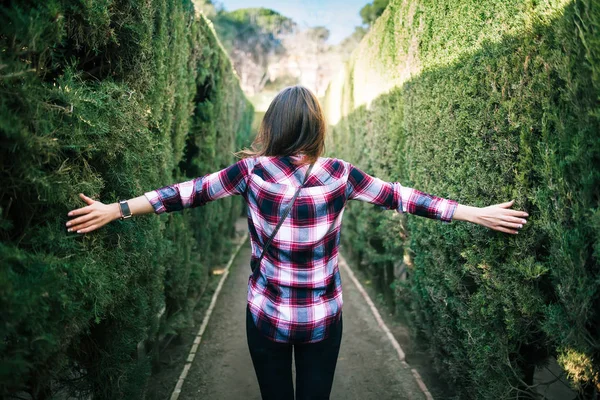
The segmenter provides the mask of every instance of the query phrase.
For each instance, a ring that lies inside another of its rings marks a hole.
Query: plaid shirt
[[[338,252],[342,217],[347,200],[361,200],[401,213],[405,212],[450,223],[458,202],[430,195],[394,182],[387,182],[369,175],[342,159],[320,157],[316,164],[258,268],[249,276],[247,301],[256,326],[267,337],[275,342],[296,343],[318,342],[328,337],[332,324],[339,321],[343,304],[341,281],[338,266]],[[259,157],[243,159],[220,171],[145,193],[156,214],[200,206],[214,200],[233,195],[242,195],[248,205],[248,224],[253,258],[257,259],[305,175],[308,165],[296,167],[290,161],[301,156],[282,156],[278,157]]]

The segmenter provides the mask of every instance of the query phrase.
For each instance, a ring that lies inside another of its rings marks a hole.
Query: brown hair
[[[257,135],[250,148],[242,150],[233,155],[242,158],[264,156],[283,156],[304,154],[302,159],[292,161],[296,166],[316,162],[325,149],[325,143],[326,123],[322,109],[316,96],[308,89],[299,85],[284,88],[278,93],[271,103],[263,118]]]

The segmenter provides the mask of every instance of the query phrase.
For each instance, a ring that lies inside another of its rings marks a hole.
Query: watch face
[[[131,217],[131,213],[128,205],[126,201],[123,201],[119,202],[121,208],[122,216],[123,214],[123,219]]]

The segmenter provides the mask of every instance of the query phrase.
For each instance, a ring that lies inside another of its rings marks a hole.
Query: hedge
[[[584,398],[595,398],[600,390],[600,102],[600,4],[592,0],[564,1],[420,0],[407,1],[393,0],[355,51],[343,72],[330,84],[324,103],[331,126],[327,146],[336,157],[346,159],[373,175],[465,204],[482,207],[515,199],[514,209],[526,210],[531,217],[518,235],[509,235],[465,222],[445,224],[409,215],[393,215],[367,203],[349,203],[342,240],[349,254],[372,278],[399,315],[408,319],[413,335],[426,343],[440,377],[447,377],[461,399],[490,399],[526,397],[536,391],[532,386],[535,372],[555,358],[566,374],[570,385]]]
[[[203,16],[196,17],[190,0],[113,1],[23,0],[5,3],[0,9],[0,223],[1,397],[23,396],[24,391],[36,400],[66,396],[100,399],[142,399],[157,353],[158,339],[187,325],[195,301],[208,277],[209,267],[227,259],[236,218],[244,211],[240,199],[228,198],[196,209],[160,216],[149,215],[113,223],[86,235],[66,233],[67,211],[86,205],[77,197],[80,192],[105,203],[139,196],[146,191],[222,169],[236,161],[233,152],[249,143],[253,109],[242,92],[230,61],[216,37],[211,24]]]

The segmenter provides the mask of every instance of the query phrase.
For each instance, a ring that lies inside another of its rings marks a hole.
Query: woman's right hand
[[[77,218],[72,219],[66,223],[69,232],[74,231],[78,233],[87,233],[97,229],[119,218],[120,216],[120,211],[118,203],[106,204],[99,201],[96,201],[80,193],[79,196],[88,206],[73,210],[68,213],[68,217],[77,216]]]
[[[499,231],[512,234],[517,234],[519,229],[527,222],[528,213],[522,211],[510,209],[515,200],[511,200],[511,201],[480,208],[477,209],[471,222]]]

